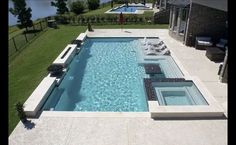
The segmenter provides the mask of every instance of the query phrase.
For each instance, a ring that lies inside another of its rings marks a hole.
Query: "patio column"
[[[173,7],[171,5],[170,9],[170,13],[169,22],[169,29],[173,30],[170,28],[172,28],[172,24],[173,12]]]
[[[172,20],[171,29],[173,32],[174,28],[175,19],[176,11],[176,7],[174,5],[172,8]]]
[[[228,68],[228,64],[227,60],[228,56],[228,48],[226,48],[226,54],[224,59],[223,66],[220,73],[220,78],[221,82],[225,83],[226,81],[227,83],[227,75],[228,71],[227,73]]]
[[[177,24],[177,34],[179,34],[180,29],[181,25],[181,21],[182,13],[182,8],[179,8],[178,11],[179,11],[178,15]]]

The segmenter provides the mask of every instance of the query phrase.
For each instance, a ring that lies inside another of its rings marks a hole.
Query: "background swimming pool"
[[[111,12],[134,12],[139,8],[146,8],[143,6],[127,6],[129,7],[125,6],[122,6],[111,10]]]
[[[118,112],[141,111],[148,111],[147,107],[147,103],[144,91],[143,82],[143,77],[146,75],[143,67],[138,65],[136,58],[136,49],[138,46],[137,39],[129,38],[122,39],[102,38],[95,38],[91,39],[89,38],[82,47],[80,53],[74,57],[64,78],[59,86],[55,88],[42,108],[44,110],[49,110],[52,108],[56,111],[111,111]]]

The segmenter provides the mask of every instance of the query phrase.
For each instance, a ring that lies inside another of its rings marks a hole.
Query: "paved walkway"
[[[12,145],[145,145],[215,145],[227,145],[227,119],[191,120],[154,120],[150,118],[148,113],[137,115],[130,115],[133,117],[128,117],[129,115],[113,115],[121,117],[112,117],[112,114],[93,117],[88,115],[75,115],[71,114],[64,117],[58,117],[62,115],[48,115],[44,113],[37,119],[31,119],[35,126],[31,129],[26,129],[20,121],[9,138],[9,144]],[[168,34],[168,30],[147,29],[143,30],[131,29],[126,29],[122,31],[120,29],[112,30],[104,30],[100,29],[88,34],[88,36],[104,37],[115,36],[131,37],[158,36],[163,39],[167,46],[171,51],[182,63],[184,68],[188,71],[190,75],[198,76],[208,89],[227,112],[227,84],[220,83],[217,73],[219,64],[210,61],[205,55],[205,51],[196,50],[193,48],[184,46],[183,44],[171,38]]]

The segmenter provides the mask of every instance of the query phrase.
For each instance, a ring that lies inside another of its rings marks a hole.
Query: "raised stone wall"
[[[195,42],[195,37],[198,36],[208,36],[212,37],[213,41],[216,42],[221,38],[224,37],[226,37],[226,28],[227,12],[219,10],[205,6],[193,3],[191,5],[190,11],[188,28],[187,32],[187,36],[185,44],[188,46],[194,46]]]

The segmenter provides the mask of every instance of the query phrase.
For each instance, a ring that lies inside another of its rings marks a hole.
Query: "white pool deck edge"
[[[54,87],[55,87],[56,83],[56,77],[52,77],[48,76],[44,78],[33,92],[29,97],[24,104],[24,110],[27,116],[32,117],[36,116],[37,113],[41,107],[44,103],[48,96],[51,92]]]

